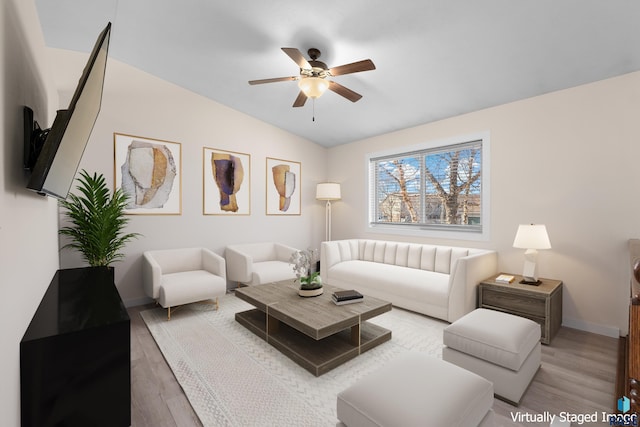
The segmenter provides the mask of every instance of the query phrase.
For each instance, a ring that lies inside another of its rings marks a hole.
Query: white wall
[[[112,188],[114,177],[114,132],[182,143],[182,216],[155,215],[131,215],[128,231],[143,233],[144,237],[130,243],[125,250],[126,260],[116,263],[116,282],[123,299],[129,305],[146,301],[141,284],[141,255],[144,250],[188,246],[205,246],[222,255],[227,244],[246,242],[278,241],[300,248],[319,247],[319,242],[324,235],[324,204],[315,200],[315,184],[325,179],[327,149],[281,130],[110,58],[108,63],[102,109],[79,168],[103,173]],[[202,151],[204,146],[251,154],[251,216],[203,216],[203,164]],[[269,216],[265,215],[266,157],[270,157],[301,162],[302,214],[297,216]],[[67,103],[88,55],[50,48],[51,63],[55,65],[56,84],[60,91],[61,103]],[[85,265],[76,253],[65,250],[61,254],[61,267],[65,268]]]
[[[0,133],[1,142],[0,166],[0,312],[2,316],[0,327],[0,375],[4,383],[0,390],[0,412],[3,426],[20,426],[19,343],[45,291],[58,268],[57,233],[57,204],[54,200],[40,196],[25,189],[27,176],[22,169],[22,144],[23,132],[22,107],[28,104],[34,111],[37,119],[44,128],[52,123],[57,103],[57,95],[45,61],[46,56],[43,38],[33,2],[20,0],[3,0],[0,5]]]
[[[328,150],[201,97],[110,58],[103,108],[81,166],[104,173],[111,185],[113,180],[113,131],[183,143],[183,214],[179,216],[131,216],[130,230],[145,234],[127,247],[127,260],[116,265],[117,284],[127,304],[145,301],[140,282],[140,255],[145,249],[189,245],[204,245],[221,254],[228,243],[277,239],[299,247],[317,246],[323,235],[323,205],[313,199],[315,183],[328,178],[342,183],[343,200],[333,204],[333,238],[361,237],[434,242],[497,249],[502,270],[519,274],[522,267],[522,251],[511,247],[518,223],[546,223],[553,249],[539,253],[540,275],[564,280],[564,321],[566,325],[609,335],[626,332],[628,281],[627,238],[637,237],[635,214],[640,206],[635,197],[634,159],[639,155],[634,139],[640,127],[632,119],[640,114],[640,74],[635,73],[337,147]],[[372,233],[366,228],[367,178],[365,157],[367,153],[485,131],[491,134],[491,238],[485,242],[435,239]],[[252,215],[245,217],[202,216],[202,149],[203,145],[251,154]],[[265,156],[302,161],[303,213],[300,217],[273,217],[264,215],[265,162]],[[63,101],[74,86],[85,59],[85,55],[50,49]],[[83,265],[76,255],[65,251],[61,256],[62,268]]]
[[[640,199],[637,195],[640,184],[638,161],[640,157],[640,72],[533,98],[333,148],[328,153],[328,178],[342,183],[342,201],[333,204],[334,239],[356,237],[441,243],[498,250],[500,270],[521,274],[524,250],[511,248],[518,223],[546,223],[553,249],[539,252],[539,276],[564,280],[564,325],[617,337],[619,328],[626,335],[630,272],[626,240],[640,235]],[[366,212],[368,188],[365,154],[484,131],[491,132],[491,236],[489,241],[444,240],[374,233],[368,230]]]

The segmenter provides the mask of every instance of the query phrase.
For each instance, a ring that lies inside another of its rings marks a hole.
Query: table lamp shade
[[[545,225],[529,224],[531,225],[519,225],[514,241],[513,246],[517,248],[530,249],[550,249],[551,246]]]
[[[341,194],[340,183],[326,182],[317,184],[316,193],[316,200],[341,200]]]
[[[540,282],[537,275],[537,249],[551,249],[551,244],[546,229],[545,225],[539,225],[531,224],[529,225],[519,225],[514,241],[513,246],[517,248],[522,248],[526,249],[525,254],[525,259],[523,271],[523,280],[519,283],[538,285]]]

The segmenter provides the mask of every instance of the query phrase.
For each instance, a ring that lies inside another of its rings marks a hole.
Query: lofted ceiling
[[[316,143],[329,147],[639,70],[640,68],[640,0],[415,0],[363,0],[307,2],[296,0],[250,0],[236,1],[212,0],[35,0],[47,46],[89,52],[106,22],[112,21],[111,57]],[[299,75],[299,68],[280,48],[293,46],[305,54],[311,46],[323,52],[319,59],[331,67],[370,58],[377,70],[331,78],[364,96],[355,104],[331,91],[299,108],[291,108],[299,90],[295,81],[249,86],[248,80]]]

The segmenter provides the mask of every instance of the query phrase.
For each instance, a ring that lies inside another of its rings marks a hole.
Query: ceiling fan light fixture
[[[329,86],[329,82],[323,78],[317,77],[307,77],[300,79],[298,85],[301,91],[308,97],[314,99],[319,97],[327,90]]]

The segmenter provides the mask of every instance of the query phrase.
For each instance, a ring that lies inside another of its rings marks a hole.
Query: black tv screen
[[[106,27],[100,34],[91,53],[69,105],[68,109],[58,111],[51,129],[46,131],[32,132],[30,136],[25,135],[25,144],[29,138],[30,149],[39,151],[39,147],[34,147],[33,141],[46,135],[39,154],[33,154],[29,157],[36,157],[33,165],[28,166],[31,170],[31,175],[26,187],[39,193],[65,200],[69,192],[86,146],[98,115],[101,105],[110,37],[111,22]],[[33,129],[33,125],[25,123],[25,129],[29,128]]]

